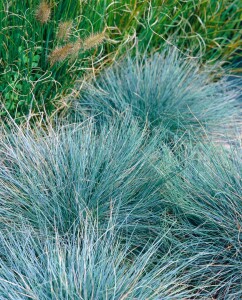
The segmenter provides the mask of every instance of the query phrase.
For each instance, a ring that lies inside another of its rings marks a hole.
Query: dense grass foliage
[[[100,224],[105,224],[111,215],[123,229],[123,238],[133,236],[133,243],[138,247],[143,246],[150,239],[162,235],[167,229],[163,220],[163,216],[166,212],[163,206],[162,191],[166,181],[179,171],[179,162],[175,155],[162,141],[163,134],[161,130],[150,139],[149,131],[139,129],[138,123],[127,117],[123,117],[122,119],[108,123],[98,130],[92,120],[76,125],[64,126],[47,132],[30,130],[25,131],[13,129],[11,133],[5,135],[0,144],[0,158],[1,162],[0,177],[0,211],[1,227],[8,227],[20,225],[24,222],[29,223],[37,230],[43,233],[47,227],[50,233],[56,231],[60,234],[65,234],[72,226],[77,225],[86,214],[99,219]],[[164,247],[169,247],[169,241]]]
[[[228,81],[226,77],[219,80],[215,80],[212,69],[207,67],[201,70],[196,61],[186,58],[177,51],[173,49],[169,49],[159,54],[155,53],[150,59],[141,55],[134,59],[129,56],[124,60],[122,60],[101,74],[98,78],[93,80],[92,84],[88,84],[82,93],[80,98],[75,101],[71,100],[71,104],[75,117],[78,111],[83,117],[88,116],[94,116],[98,119],[104,119],[110,116],[117,116],[127,110],[131,109],[133,114],[142,125],[146,124],[150,128],[162,125],[168,131],[173,135],[182,134],[187,131],[201,131],[204,135],[204,127],[215,133],[221,129],[224,133],[225,127],[230,128],[232,123],[238,122],[239,116],[238,101],[239,91],[236,85],[239,86],[238,81]]]
[[[205,271],[194,277],[194,281],[204,285],[204,282],[210,282],[207,289],[211,292],[211,296],[221,299],[240,299],[242,296],[242,292],[241,288],[242,284],[242,236],[241,232],[242,220],[242,173],[241,148],[234,148],[230,153],[212,148],[204,147],[200,150],[196,151],[196,161],[186,169],[185,180],[186,184],[185,189],[187,193],[182,206],[194,229],[189,228],[190,243],[186,242],[189,247],[189,256],[199,253],[203,253],[203,257],[200,258],[193,267],[199,271],[204,265],[208,265]]]
[[[242,1],[238,0],[189,0],[183,1],[137,0],[80,0],[57,1],[53,0],[36,0],[18,1],[0,1],[0,118],[3,122],[0,127],[0,300],[143,300],[216,300],[242,300],[242,206],[241,99],[241,81],[235,73],[240,73]],[[227,77],[221,65],[230,68]]]
[[[242,277],[241,251],[242,199],[242,192],[241,185],[242,171],[241,148],[234,148],[230,153],[218,147],[203,145],[197,145],[195,149],[190,149],[189,160],[185,161],[186,167],[184,167],[182,174],[183,183],[179,181],[179,185],[173,184],[165,198],[170,205],[179,219],[177,230],[175,236],[179,233],[178,227],[180,227],[180,233],[178,237],[182,242],[185,247],[183,252],[185,256],[198,258],[190,267],[193,274],[192,283],[203,288],[199,292],[201,298],[208,299],[212,298],[219,299],[240,299],[242,295],[241,291]],[[176,177],[172,181],[177,182]]]
[[[204,61],[231,61],[232,63],[238,59],[241,47],[241,9],[242,5],[240,0],[232,1],[228,0],[218,1],[175,1],[145,0],[139,1],[129,0],[115,1],[111,0],[103,1],[92,0],[88,1],[71,0],[67,1],[45,1],[30,0],[26,1],[0,1],[0,56],[0,93],[5,109],[1,108],[1,116],[5,116],[8,112],[19,120],[26,115],[30,117],[37,114],[51,115],[65,107],[65,96],[73,93],[74,83],[88,73],[94,74],[111,62],[115,58],[124,53],[128,47],[137,46],[141,52],[146,51],[151,52],[159,49],[167,44],[171,45],[175,43],[177,48],[191,56],[198,56]],[[95,34],[102,34],[98,38]]]
[[[113,234],[113,226],[108,227],[104,233],[100,234],[97,226],[93,226],[88,222],[83,221],[82,226],[79,230],[63,239],[57,235],[52,239],[46,239],[40,236],[36,236],[32,230],[24,228],[22,232],[6,233],[0,237],[1,244],[0,249],[0,291],[1,299],[17,300],[40,299],[46,300],[55,299],[85,300],[96,299],[148,299],[152,300],[161,298],[165,300],[176,299],[181,299],[186,295],[192,295],[192,293],[185,290],[188,280],[182,274],[186,267],[185,263],[175,261],[169,254],[165,255],[156,264],[155,255],[158,243],[152,245],[146,253],[140,253],[136,258],[132,254],[132,248],[128,245],[122,246],[118,241],[118,236]]]
[[[82,13],[82,6],[80,1],[54,1],[49,4],[43,0],[41,6],[39,1],[33,0],[29,1],[18,1],[6,2],[2,1],[0,5],[1,33],[0,31],[1,46],[1,73],[0,86],[1,98],[8,112],[17,119],[24,116],[41,113],[52,114],[57,107],[63,106],[59,99],[72,91],[71,90],[78,76],[82,76],[85,68],[99,59],[100,50],[95,47],[87,50],[84,46],[80,47],[80,39],[84,40],[91,35],[103,30],[105,25],[98,12],[104,17],[105,8],[95,7],[98,11],[94,11],[94,6],[89,12],[88,17],[81,17]],[[63,22],[69,22],[69,26],[66,26],[66,31],[63,27]],[[2,109],[0,114],[5,115],[6,111]],[[55,103],[59,101],[58,105]]]
[[[95,295],[102,299],[109,299],[105,292],[109,291],[109,295],[131,299],[208,299],[213,297],[220,299],[239,299],[241,295],[241,208],[241,173],[242,169],[241,152],[239,148],[229,151],[215,145],[198,144],[190,147],[187,142],[172,148],[163,143],[164,137],[161,130],[154,130],[152,135],[129,116],[123,116],[122,120],[110,121],[100,128],[91,119],[86,122],[42,130],[12,127],[1,136],[1,157],[0,192],[1,248],[0,293],[4,298],[6,289],[13,300],[18,295],[22,299],[39,297],[43,299],[89,298]]]

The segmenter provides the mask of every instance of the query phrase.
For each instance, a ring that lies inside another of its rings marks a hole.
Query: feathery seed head
[[[51,10],[51,9],[49,5],[46,1],[42,1],[39,5],[36,11],[36,15],[35,13],[36,18],[39,22],[43,24],[48,22],[49,18],[50,18]]]
[[[78,56],[78,52],[79,52],[81,48],[83,43],[81,39],[77,40],[76,42],[72,43],[72,47],[70,53],[71,58],[74,59]]]
[[[71,32],[72,22],[73,21],[64,21],[66,22],[61,22],[59,25],[57,36],[57,39],[60,40],[64,40],[66,41],[69,37]]]
[[[56,47],[52,52],[49,57],[50,64],[51,66],[55,64],[56,62],[60,62],[66,59],[69,54],[69,53],[71,50],[70,44],[68,44],[62,47]]]
[[[49,57],[50,65],[53,66],[56,62],[60,62],[65,60],[68,56],[73,56],[77,55],[81,47],[81,45],[80,41],[78,41],[74,43],[69,43],[62,47],[58,47],[53,50]]]
[[[106,36],[105,35],[105,31],[104,31],[101,33],[93,34],[89,36],[89,37],[84,40],[83,45],[84,50],[87,50],[99,45],[100,44],[103,42]]]

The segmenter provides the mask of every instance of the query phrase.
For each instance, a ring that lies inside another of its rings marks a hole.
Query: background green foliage
[[[242,5],[241,0],[233,1],[228,0],[220,1],[175,1],[145,0],[100,1],[96,0],[86,1],[73,0],[67,1],[50,1],[51,16],[47,24],[42,25],[35,19],[35,11],[40,1],[35,0],[21,1],[0,1],[0,92],[1,100],[10,114],[15,118],[38,113],[51,115],[65,106],[64,97],[72,92],[76,80],[81,79],[85,73],[94,74],[111,62],[116,57],[123,54],[127,48],[137,44],[141,52],[157,50],[165,44],[175,44],[180,50],[188,55],[198,56],[203,61],[215,62],[219,59],[233,63],[237,61],[241,47],[241,25]],[[84,38],[93,33],[101,32],[106,28],[108,38],[103,45],[88,51],[80,51],[76,60],[72,61],[66,60],[51,67],[48,61],[48,57],[53,49],[57,46],[56,35],[59,22],[67,20],[73,20],[73,27],[71,41]],[[6,112],[2,107],[0,115],[5,116]]]

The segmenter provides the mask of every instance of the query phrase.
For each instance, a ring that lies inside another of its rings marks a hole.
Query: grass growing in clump
[[[180,230],[180,234],[184,236],[183,244],[187,247],[183,253],[189,257],[197,256],[197,260],[190,267],[193,274],[192,283],[202,288],[200,295],[207,299],[211,298],[220,299],[240,299],[242,296],[241,288],[242,284],[242,266],[241,262],[242,258],[242,236],[241,232],[242,224],[242,163],[241,148],[234,148],[230,152],[212,145],[208,146],[200,145],[197,148],[192,150],[193,154],[190,159],[186,161],[187,165],[184,169],[182,177],[184,181],[179,187],[179,191],[170,191],[170,195],[166,197],[167,201],[170,197],[171,204],[179,213],[183,220]],[[179,199],[174,197],[174,195],[180,195]]]
[[[40,130],[24,130],[13,127],[11,132],[6,132],[0,143],[0,160],[1,164],[0,175],[0,224],[2,228],[21,225],[23,221],[29,223],[39,232],[43,232],[43,228],[48,228],[50,233],[57,231],[61,234],[65,234],[73,226],[78,224],[87,212],[95,218],[98,217],[100,224],[104,224],[111,215],[116,218],[118,224],[122,227],[124,240],[132,234],[134,244],[140,248],[150,239],[164,234],[167,230],[163,217],[166,212],[163,202],[162,190],[166,183],[176,173],[181,171],[179,163],[175,155],[162,141],[163,134],[161,129],[151,139],[149,131],[140,129],[137,123],[128,116],[124,116],[120,120],[109,122],[101,128],[96,127],[91,119],[83,123],[60,127],[56,129]],[[170,242],[168,241],[164,248],[169,247]]]
[[[207,0],[189,1],[132,0],[82,1],[29,0],[24,1],[0,1],[0,118],[11,115],[15,120],[0,128],[0,299],[20,300],[39,299],[79,299],[148,299],[152,300],[189,299],[242,299],[242,293],[242,233],[242,166],[241,145],[226,150],[208,140],[209,133],[221,139],[221,133],[229,138],[240,117],[238,81],[229,81],[214,71],[224,62],[236,65],[241,51],[241,0],[211,1]],[[71,105],[68,101],[78,93],[77,85],[91,77],[94,79],[81,92],[81,99],[76,98]],[[66,117],[52,126],[54,116],[60,112]],[[16,125],[27,116],[28,121],[22,126]],[[31,123],[36,118],[42,126]],[[100,72],[115,61],[114,66]]]
[[[212,149],[208,153],[207,162],[202,166],[202,161],[193,169],[197,174],[192,181],[188,191],[194,203],[191,215],[198,219],[197,223],[204,224],[201,228],[201,233],[198,234],[196,251],[200,252],[204,251],[207,255],[195,266],[198,268],[203,265],[206,258],[209,262],[208,267],[197,282],[214,278],[214,287],[210,289],[212,294],[219,298],[230,299],[238,299],[242,297],[241,286],[242,288],[242,236],[241,232],[242,222],[242,170],[241,149],[233,149],[230,154],[222,153],[218,153]],[[209,252],[207,247],[205,245],[209,245]],[[186,177],[190,178],[189,173]]]
[[[0,143],[0,223],[2,232],[0,251],[0,291],[5,297],[6,288],[13,299],[22,293],[24,297],[56,298],[77,297],[90,298],[92,294],[105,300],[104,291],[125,299],[207,299],[211,298],[234,299],[241,297],[241,228],[242,224],[241,185],[242,158],[240,149],[229,152],[218,146],[199,143],[190,146],[185,138],[180,151],[178,145],[171,148],[164,144],[162,130],[153,129],[152,135],[147,128],[141,130],[139,123],[127,115],[115,121],[110,121],[101,127],[96,125],[92,118],[80,124],[72,124],[43,130],[13,127],[3,133]]]
[[[207,128],[214,133],[220,129],[225,130],[226,126],[229,128],[239,119],[238,108],[238,99],[239,91],[236,87],[236,82],[228,81],[224,78],[215,81],[215,77],[212,69],[207,68],[201,69],[198,63],[191,59],[186,58],[177,51],[173,49],[169,49],[160,53],[155,53],[150,59],[139,54],[135,60],[129,56],[104,72],[89,85],[86,86],[79,99],[71,103],[75,116],[78,111],[83,116],[94,116],[105,119],[108,116],[116,116],[130,108],[133,114],[142,125],[146,124],[149,127],[164,126],[172,135],[186,132],[187,130],[199,132],[200,130],[204,135],[203,127]]]
[[[82,39],[92,38],[93,34],[104,31],[105,25],[101,19],[100,15],[102,16],[106,8],[104,8],[92,18],[94,11],[89,12],[94,24],[90,23],[88,18],[81,18],[81,6],[85,5],[79,1],[72,0],[68,1],[54,1],[50,2],[46,1],[31,1],[22,2],[18,1],[13,1],[8,3],[0,2],[0,14],[1,24],[0,41],[2,46],[0,50],[1,55],[0,68],[0,90],[1,100],[6,110],[1,107],[0,115],[3,117],[9,114],[19,121],[24,121],[26,116],[30,117],[40,114],[41,116],[50,115],[57,109],[61,108],[63,104],[60,99],[71,92],[75,82],[78,77],[83,75],[85,69],[91,66],[96,67],[96,63],[100,60],[100,54],[102,50],[100,46],[104,41],[104,33],[102,33],[102,40],[87,47],[82,47]]]
[[[6,232],[0,236],[0,296],[10,300],[45,299],[87,299],[142,299],[146,300],[163,299],[182,299],[193,295],[192,291],[186,290],[188,278],[184,272],[186,268],[186,262],[179,261],[179,252],[173,257],[168,253],[158,260],[155,255],[160,241],[154,244],[145,252],[135,257],[129,244],[121,245],[117,234],[114,234],[113,224],[109,224],[103,233],[99,233],[99,227],[83,220],[81,228],[68,235],[63,239],[58,234],[53,238],[44,238],[35,234],[33,230],[25,228],[18,232]]]

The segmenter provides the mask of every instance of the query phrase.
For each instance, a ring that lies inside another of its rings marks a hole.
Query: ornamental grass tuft
[[[205,132],[212,134],[224,133],[229,131],[234,126],[238,126],[240,117],[239,99],[240,91],[238,88],[240,80],[229,81],[226,77],[219,79],[214,75],[214,69],[207,67],[201,68],[196,60],[185,57],[175,49],[170,48],[162,52],[153,54],[150,58],[139,54],[134,59],[129,56],[125,59],[118,62],[113,66],[102,73],[97,77],[93,79],[91,83],[84,83],[85,88],[81,90],[80,98],[69,102],[75,116],[79,113],[81,117],[89,116],[93,116],[97,119],[102,120],[112,116],[117,117],[127,110],[131,110],[133,115],[140,122],[141,126],[147,126],[151,129],[158,126],[162,126],[173,135],[181,135],[187,132],[192,132],[205,134]]]
[[[94,218],[98,218],[101,227],[112,215],[123,230],[123,238],[126,239],[133,235],[132,243],[138,247],[143,247],[148,241],[164,234],[168,229],[164,216],[167,210],[163,206],[163,187],[165,190],[165,183],[175,174],[181,172],[178,158],[166,144],[162,143],[163,131],[159,131],[151,138],[148,130],[140,128],[137,123],[129,116],[125,116],[120,120],[113,120],[100,128],[91,120],[77,124],[60,126],[54,129],[50,127],[46,130],[42,129],[38,130],[12,128],[9,132],[5,132],[0,143],[0,228],[19,226],[24,222],[29,223],[40,233],[47,229],[51,232],[57,232],[62,235],[67,233],[72,226],[76,226],[87,213]],[[171,244],[167,238],[167,244],[164,244],[164,250]]]
[[[204,142],[188,143],[186,138],[181,144],[166,145],[163,129],[153,129],[152,135],[147,127],[141,128],[139,122],[132,119],[132,114],[126,114],[118,119],[106,122],[101,128],[92,117],[82,123],[50,126],[43,129],[18,127],[16,124],[2,129],[0,145],[0,224],[1,228],[0,265],[0,291],[5,297],[6,289],[13,299],[19,295],[20,299],[54,297],[59,299],[81,297],[88,300],[92,294],[106,300],[104,291],[129,299],[207,299],[211,298],[226,299],[241,299],[241,228],[242,224],[241,185],[242,157],[239,145],[227,150],[220,145]]]
[[[92,225],[88,220],[83,220],[81,228],[63,238],[56,233],[52,239],[36,235],[32,229],[24,227],[21,231],[7,232],[0,235],[0,299],[16,300],[39,299],[47,300],[52,299],[81,299],[85,300],[96,299],[135,299],[152,300],[161,298],[165,300],[176,299],[181,299],[187,295],[192,296],[194,292],[185,290],[188,279],[183,273],[186,267],[186,263],[179,262],[168,254],[164,256],[157,262],[155,255],[158,243],[153,244],[147,251],[135,257],[129,244],[121,245],[117,235],[113,235],[113,227],[108,227],[104,233],[99,233],[99,227]]]

